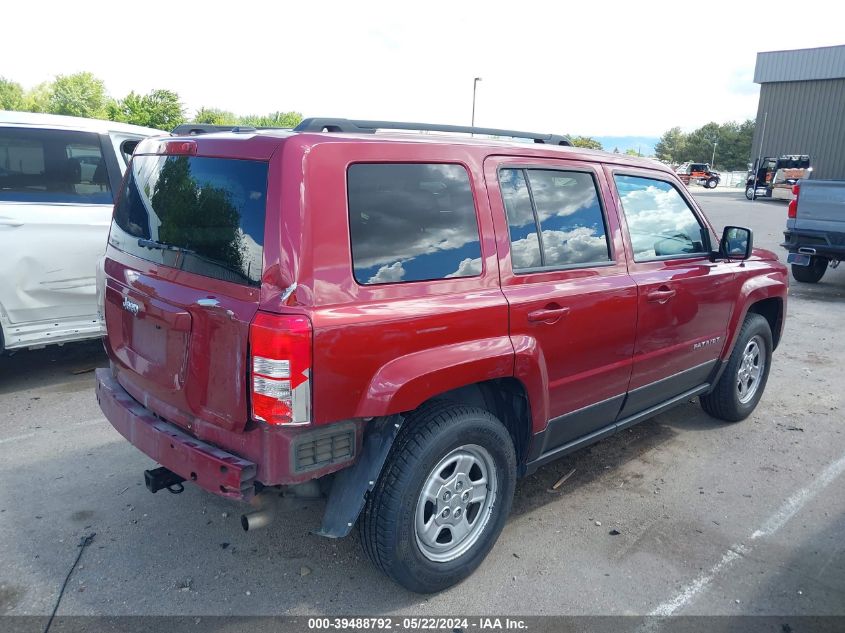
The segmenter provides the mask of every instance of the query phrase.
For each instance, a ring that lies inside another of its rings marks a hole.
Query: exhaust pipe
[[[273,519],[273,514],[267,510],[261,510],[241,515],[241,525],[244,531],[249,531],[259,529],[265,527],[271,523]]]

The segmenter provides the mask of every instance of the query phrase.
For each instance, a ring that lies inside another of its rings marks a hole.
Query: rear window
[[[476,276],[481,273],[481,252],[474,200],[467,171],[463,166],[451,164],[396,164],[354,164],[348,168],[348,196],[354,277],[361,284],[382,284]]]
[[[264,162],[188,156],[136,156],[131,163],[125,185],[115,209],[110,238],[113,246],[149,261],[217,279],[255,286],[259,285],[263,266],[263,248],[268,164]]]
[[[113,200],[99,137],[94,133],[60,130],[17,128],[0,128],[0,201],[91,204],[111,204]]]

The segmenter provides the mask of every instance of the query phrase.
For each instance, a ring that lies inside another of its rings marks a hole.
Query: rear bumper
[[[814,249],[814,253],[808,253],[839,260],[845,260],[845,233],[804,230],[786,230],[784,234],[784,241],[780,245],[790,252],[799,252],[799,249]]]
[[[351,465],[360,453],[363,427],[363,420],[351,420],[310,428],[275,427],[264,424],[253,424],[242,432],[229,431],[194,418],[191,434],[156,415],[130,395],[108,369],[96,369],[96,394],[101,410],[115,429],[137,448],[161,465],[210,492],[234,499],[248,499],[255,494],[255,483],[268,486],[297,484],[326,475]]]
[[[256,464],[194,438],[173,425],[158,418],[131,397],[118,383],[109,370],[100,368],[96,370],[96,392],[99,405],[112,426],[132,444],[155,461],[207,491],[223,496],[236,499],[249,499],[254,493],[254,486],[257,469]]]

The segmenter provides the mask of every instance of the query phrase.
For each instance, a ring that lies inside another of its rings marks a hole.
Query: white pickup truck
[[[791,264],[793,277],[800,282],[815,283],[821,280],[828,267],[836,268],[845,257],[845,180],[801,180],[794,188],[793,192],[797,197],[789,203],[787,226],[784,242],[780,245],[790,251],[786,261]]]
[[[106,121],[53,115],[0,111],[0,279],[0,351],[44,346],[100,336],[95,284],[96,266],[105,249],[115,195],[119,188],[128,159],[140,139],[165,133],[154,129]]]

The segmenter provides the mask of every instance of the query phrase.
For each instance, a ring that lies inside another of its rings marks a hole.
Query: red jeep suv
[[[490,551],[508,517],[517,477],[698,395],[708,414],[733,422],[749,416],[761,398],[785,319],[786,269],[771,252],[753,249],[750,230],[728,226],[719,239],[677,176],[654,161],[575,148],[563,137],[491,129],[335,119],[308,119],[293,130],[187,130],[188,134],[145,140],[137,148],[119,194],[99,282],[110,368],[97,371],[97,400],[112,426],[162,467],[144,473],[149,490],[180,490],[184,480],[230,499],[248,500],[270,487],[295,491],[320,485],[328,497],[320,535],[344,537],[357,522],[364,547],[374,564],[402,586],[418,592],[438,591],[468,577]],[[241,519],[246,530],[268,521],[260,510]],[[478,135],[515,137],[508,142]]]

